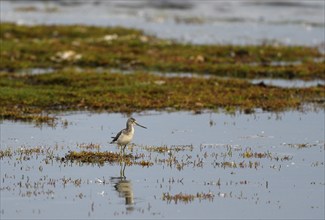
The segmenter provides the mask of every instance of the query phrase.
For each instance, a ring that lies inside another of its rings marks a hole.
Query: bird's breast
[[[134,134],[134,130],[133,128],[129,131],[122,132],[122,133],[119,138],[118,137],[117,143],[121,145],[125,145],[131,142],[132,139]]]

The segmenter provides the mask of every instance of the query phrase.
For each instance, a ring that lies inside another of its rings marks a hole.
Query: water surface
[[[152,166],[127,165],[120,163],[99,165],[74,163],[62,163],[49,157],[49,153],[32,154],[22,159],[19,154],[1,159],[1,218],[107,218],[238,218],[281,219],[285,218],[304,219],[322,219],[324,215],[324,111],[303,113],[294,111],[275,114],[260,112],[250,115],[238,113],[234,115],[205,112],[201,114],[194,114],[190,112],[148,112],[132,115],[149,129],[136,128],[133,148],[126,151],[135,155],[143,155],[143,160],[153,162]],[[108,144],[111,136],[125,126],[126,116],[119,114],[97,113],[76,113],[61,114],[62,119],[69,121],[67,127],[59,123],[57,127],[36,127],[32,124],[6,121],[1,123],[1,149],[13,149],[41,147],[54,153],[54,157],[63,157],[70,151],[82,151],[79,145],[100,144],[99,151],[118,151],[116,146]],[[194,200],[188,201],[163,199],[165,194],[173,196],[181,193],[194,196]],[[170,150],[164,153],[149,151],[150,147],[167,146]],[[255,157],[245,157],[245,152],[257,153]],[[209,195],[204,198],[196,195]],[[125,178],[120,174],[123,169]],[[168,159],[174,159],[169,164]]]
[[[141,29],[150,34],[160,37],[198,44],[224,43],[237,44],[258,44],[269,42],[291,45],[306,45],[319,46],[324,43],[324,1],[315,0],[311,1],[199,1],[162,0],[112,1],[99,1],[95,0],[83,1],[71,1],[67,0],[53,1],[26,1],[1,1],[1,21],[9,21],[21,24],[81,24],[107,26],[121,26]]]

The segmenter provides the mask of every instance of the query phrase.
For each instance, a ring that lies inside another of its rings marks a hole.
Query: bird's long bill
[[[141,127],[147,129],[147,127],[141,125],[136,122],[135,123],[136,125]]]

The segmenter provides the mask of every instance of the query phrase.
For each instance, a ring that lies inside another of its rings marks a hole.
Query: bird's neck
[[[133,133],[134,133],[134,129],[133,125],[129,125],[128,127],[127,125],[127,131]]]

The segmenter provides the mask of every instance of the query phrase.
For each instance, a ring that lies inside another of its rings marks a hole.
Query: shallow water
[[[309,80],[291,79],[291,80],[275,78],[258,78],[256,79],[249,80],[250,83],[255,84],[263,83],[266,85],[279,87],[286,88],[305,88],[319,86],[325,86],[325,80],[317,79],[313,80]],[[228,79],[228,77],[220,77],[209,74],[199,74],[187,72],[165,72],[165,73],[157,71],[145,71],[148,73],[160,76],[168,77],[191,78],[206,78],[217,77],[221,79]],[[55,70],[51,68],[32,68],[30,69],[24,69],[18,72],[20,74],[33,75],[50,74],[55,72]],[[114,73],[131,74],[136,73],[139,71],[126,70],[110,68],[98,68],[94,70],[91,70],[97,73],[101,73],[110,72]],[[79,68],[67,68],[66,71],[73,70],[71,71],[76,71],[80,72],[87,71],[87,69]]]
[[[248,115],[238,113],[234,115],[205,112],[201,114],[193,114],[189,112],[149,112],[132,115],[149,129],[136,128],[133,147],[126,150],[134,155],[143,155],[144,160],[152,162],[152,166],[147,167],[126,165],[124,171],[125,179],[121,178],[120,172],[124,165],[106,163],[102,166],[88,164],[64,163],[50,158],[48,153],[31,154],[21,158],[19,154],[1,159],[1,218],[113,218],[248,218],[271,219],[280,218],[307,219],[324,218],[324,111],[303,113],[294,111],[275,114],[260,112]],[[125,126],[126,116],[119,114],[75,112],[61,115],[62,119],[68,121],[68,126],[59,123],[55,128],[45,126],[39,127],[26,123],[3,121],[1,125],[1,150],[9,148],[16,150],[22,148],[42,147],[60,158],[70,150],[79,151],[84,150],[77,145],[94,143],[101,146],[99,151],[119,151],[114,145],[108,144],[110,137]],[[173,196],[180,193],[194,195],[194,200],[188,201],[162,200],[165,192]],[[169,152],[161,153],[148,150],[150,146],[158,147],[164,145],[170,147]],[[260,156],[245,157],[245,152],[260,153]],[[174,159],[172,163],[165,162],[169,159]]]
[[[91,164],[65,163],[55,159],[63,157],[70,151],[80,151],[86,149],[79,147],[93,143],[101,146],[99,151],[119,151],[116,146],[108,144],[113,136],[125,125],[126,116],[121,114],[75,112],[59,116],[69,124],[59,123],[55,128],[19,122],[2,121],[0,127],[0,138],[1,150],[10,149],[14,151],[39,148],[45,152],[28,154],[16,153],[10,157],[1,157],[0,202],[0,218],[62,219],[73,218],[206,218],[311,219],[324,219],[324,111],[303,113],[294,111],[281,113],[256,113],[251,115],[214,113],[193,114],[189,112],[149,112],[132,115],[149,130],[137,128],[133,148],[128,148],[126,152],[143,156],[144,161],[153,162],[152,166],[125,165],[125,179],[120,176],[125,164],[107,163],[101,166]],[[254,44],[272,40],[285,44],[318,45],[324,42],[324,1],[297,2],[289,1],[192,1],[182,5],[174,1],[130,1],[20,1],[1,1],[0,13],[1,21],[10,21],[22,24],[86,24],[106,26],[119,25],[142,29],[151,34],[161,37],[199,44],[206,43]],[[193,201],[164,200],[164,195],[176,195],[180,193],[193,196]],[[167,146],[170,150],[164,153],[148,150],[150,146]],[[292,81],[263,81],[267,84],[290,86]],[[303,81],[294,81],[294,87],[306,87],[310,85]],[[29,74],[43,74],[52,70],[37,69]],[[247,158],[248,152],[258,154]],[[324,82],[312,81],[313,85]]]
[[[203,1],[158,0],[152,1],[141,0],[133,1],[78,1],[26,1],[1,1],[0,11],[1,15],[1,21],[9,21],[21,24],[82,24],[106,26],[121,26],[142,29],[148,33],[161,37],[199,44],[221,43],[240,44],[260,44],[266,41],[275,42],[291,45],[319,45],[324,43],[324,1],[318,1]]]
[[[305,88],[319,86],[323,86],[325,85],[325,81],[323,80],[312,80],[308,81],[302,80],[295,79],[297,80],[276,79],[262,78],[258,79],[251,80],[251,83],[256,84],[263,82],[266,85],[274,86],[278,87],[287,88]]]

